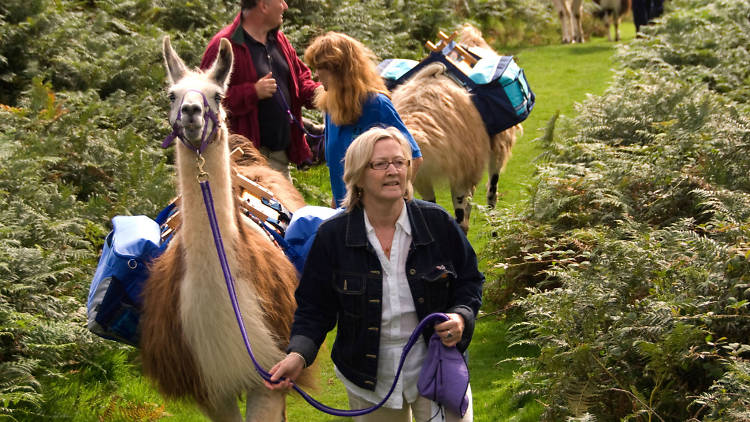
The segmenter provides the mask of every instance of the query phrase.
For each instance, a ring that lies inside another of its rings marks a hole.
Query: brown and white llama
[[[198,181],[200,170],[195,151],[179,141],[175,145],[178,192],[181,196],[180,211],[182,223],[165,253],[152,265],[150,278],[145,284],[140,346],[144,373],[155,382],[161,393],[168,398],[191,398],[212,421],[241,421],[238,399],[244,392],[247,402],[246,421],[285,421],[285,395],[265,388],[246,351],[227,291]],[[200,155],[205,161],[202,167],[210,184],[218,223],[246,329],[255,357],[264,368],[269,368],[283,357],[296,304],[293,294],[297,282],[295,269],[282,253],[240,213],[237,195],[233,191],[228,136],[220,101],[226,89],[232,67],[233,56],[230,42],[222,39],[217,60],[205,73],[189,70],[171,47],[169,39],[164,37],[163,52],[170,86],[169,95],[172,102],[169,118],[170,123],[182,128],[184,142],[198,149],[204,133],[212,133],[216,124],[210,117],[209,109],[219,117],[214,137]],[[293,211],[303,203],[299,194],[290,183],[276,186],[275,194],[283,204]],[[272,172],[251,161],[236,168],[249,178],[276,179]],[[312,377],[307,373],[303,383]]]
[[[486,196],[488,205],[494,207],[497,200],[497,186],[500,174],[511,155],[511,150],[517,139],[523,132],[522,125],[516,125],[491,137],[487,133],[483,120],[466,89],[458,85],[446,72],[445,66],[440,63],[434,63],[426,66],[392,92],[392,101],[397,111],[422,151],[424,159],[415,178],[414,188],[424,200],[436,201],[433,182],[440,179],[448,179],[456,220],[464,231],[468,233],[471,208],[471,198],[486,169],[489,171]],[[456,41],[467,47],[476,47],[492,51],[477,29],[470,25],[464,25]]]

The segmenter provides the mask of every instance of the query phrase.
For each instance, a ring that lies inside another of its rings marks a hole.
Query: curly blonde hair
[[[359,41],[345,34],[331,31],[314,39],[311,45],[305,50],[304,59],[309,66],[315,69],[324,69],[330,71],[333,77],[327,89],[318,91],[314,100],[315,106],[319,109],[329,114],[333,123],[340,126],[355,123],[361,115],[364,102],[372,95],[376,93],[381,93],[389,96],[389,92],[377,70],[374,62],[375,56],[372,51]]]

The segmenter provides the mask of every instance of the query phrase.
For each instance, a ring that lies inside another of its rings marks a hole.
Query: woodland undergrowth
[[[528,387],[518,394],[533,396],[545,405],[544,420],[617,421],[750,421],[750,341],[750,141],[750,69],[750,3],[727,0],[674,0],[671,13],[644,29],[645,37],[619,48],[616,79],[603,96],[592,96],[578,106],[576,119],[554,116],[541,140],[547,152],[540,158],[531,197],[522,214],[498,210],[489,218],[496,231],[488,246],[491,265],[486,296],[498,305],[516,309],[521,315],[513,329],[517,345],[536,346],[538,355],[522,359],[519,375]]]

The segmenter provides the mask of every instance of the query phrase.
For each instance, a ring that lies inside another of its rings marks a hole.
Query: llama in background
[[[470,200],[484,173],[485,168],[489,168],[489,177],[487,189],[487,204],[494,207],[497,199],[497,185],[500,173],[510,157],[512,148],[518,135],[523,134],[521,125],[514,126],[491,137],[487,133],[483,120],[466,89],[455,82],[446,72],[445,66],[440,63],[433,63],[426,66],[392,92],[392,101],[400,116],[420,147],[424,160],[416,176],[414,187],[424,200],[435,201],[433,181],[448,178],[456,220],[464,231],[468,233],[471,208]],[[469,25],[462,28],[457,41],[467,47],[478,47],[482,49],[492,51],[477,29]]]
[[[629,12],[631,7],[631,0],[593,0],[599,6],[598,10],[594,12],[594,16],[601,19],[606,23],[607,29],[607,37],[609,41],[612,41],[610,26],[614,24],[615,37],[615,41],[620,41],[620,31],[619,27],[623,16]]]
[[[582,43],[586,40],[582,25],[583,6],[584,0],[552,0],[555,8],[558,12],[561,27],[563,43]],[[631,0],[593,0],[598,7],[593,13],[595,17],[602,19],[606,23],[608,40],[612,41],[610,27],[613,23],[615,27],[615,40],[620,41],[620,35],[619,27],[623,15],[627,14],[631,7]]]
[[[582,43],[585,41],[581,21],[583,10],[583,0],[552,0],[555,8],[558,12],[561,26],[562,38],[562,43]]]

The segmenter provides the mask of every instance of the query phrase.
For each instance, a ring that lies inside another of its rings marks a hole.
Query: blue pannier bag
[[[295,211],[284,235],[284,249],[288,257],[296,269],[299,277],[303,273],[305,262],[315,237],[319,225],[325,220],[340,212],[343,209],[334,209],[327,207],[313,206],[307,205]]]
[[[118,341],[138,347],[140,334],[139,323],[142,302],[141,293],[145,282],[149,275],[147,266],[152,260],[161,255],[168,245],[169,238],[161,242],[161,226],[176,206],[172,203],[160,213],[155,220],[143,215],[133,216],[116,216],[112,219],[113,229],[106,237],[100,259],[90,287],[87,302],[88,330],[106,339]]]

